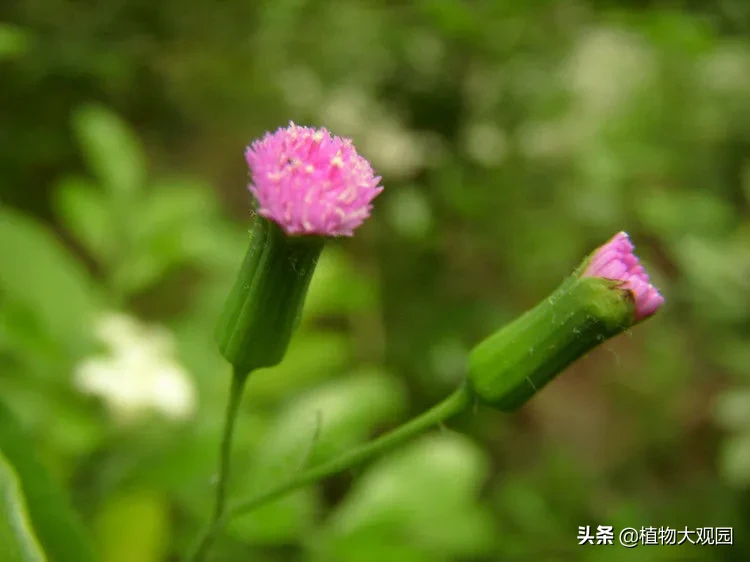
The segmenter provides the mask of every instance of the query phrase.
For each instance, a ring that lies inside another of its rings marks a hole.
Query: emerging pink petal
[[[383,189],[379,184],[381,178],[375,175],[368,161],[357,153],[350,139],[333,136],[324,128],[320,129],[298,126],[290,122],[289,126],[270,133],[252,143],[244,153],[253,179],[249,188],[258,202],[259,214],[275,222],[289,235],[351,236],[369,215],[372,207],[371,202]]]
[[[639,321],[655,313],[664,304],[664,299],[657,289],[650,284],[649,277],[633,252],[635,248],[631,242],[627,233],[621,231],[596,251],[583,274],[583,277],[599,277],[619,281],[632,293],[635,303],[635,320]]]

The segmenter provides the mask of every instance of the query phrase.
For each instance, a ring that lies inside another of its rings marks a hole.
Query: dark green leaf
[[[0,558],[5,562],[45,562],[46,559],[34,534],[28,519],[27,511],[19,481],[11,466],[0,453]]]
[[[58,485],[37,458],[32,444],[10,411],[4,404],[0,403],[0,449],[5,457],[13,466],[20,480],[20,485],[27,502],[29,517],[50,562],[92,562],[96,560],[93,550],[83,527]]]

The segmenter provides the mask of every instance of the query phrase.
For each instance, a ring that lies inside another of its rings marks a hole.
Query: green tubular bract
[[[235,372],[248,373],[255,369],[274,366],[281,361],[299,321],[308,288],[324,243],[322,237],[304,236],[294,237],[288,236],[273,222],[257,215],[253,225],[250,244],[239,273],[218,323],[215,336],[221,354],[234,367]]]

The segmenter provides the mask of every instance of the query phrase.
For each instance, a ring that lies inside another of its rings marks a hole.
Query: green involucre
[[[574,274],[551,295],[536,306],[477,345],[471,352],[469,362],[469,380],[471,387],[479,400],[500,410],[511,411],[521,406],[546,384],[573,362],[601,343],[632,326],[634,319],[634,305],[630,292],[618,288],[618,282],[593,277],[581,278]]]
[[[221,353],[238,373],[246,374],[255,369],[274,366],[281,361],[300,318],[305,297],[319,257],[323,247],[324,239],[320,237],[289,237],[274,223],[259,216],[254,220],[250,245],[239,273],[218,323],[216,331],[216,340]]]

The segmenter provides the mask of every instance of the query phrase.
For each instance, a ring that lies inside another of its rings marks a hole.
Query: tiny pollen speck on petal
[[[635,248],[626,232],[620,232],[595,252],[582,276],[585,277],[599,277],[622,282],[624,287],[629,290],[633,297],[635,304],[635,319],[640,320],[654,314],[664,304],[664,298],[660,293],[650,282],[649,277],[645,270],[634,253]]]
[[[375,175],[369,162],[357,153],[351,140],[333,135],[324,128],[316,129],[296,125],[291,121],[289,126],[270,133],[252,143],[244,152],[253,179],[248,188],[257,200],[259,214],[275,222],[289,235],[350,236],[369,216],[372,201],[382,192],[381,178]]]

